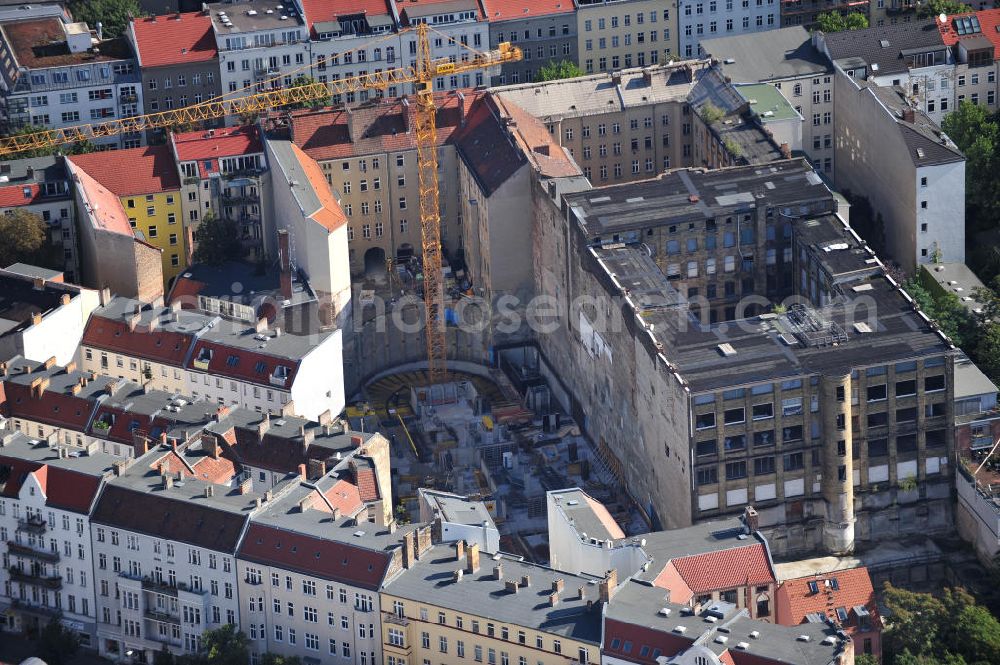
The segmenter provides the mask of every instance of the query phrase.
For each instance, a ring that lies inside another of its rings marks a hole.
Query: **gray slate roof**
[[[735,83],[752,83],[785,79],[832,72],[832,67],[826,57],[812,45],[810,33],[803,27],[797,26],[757,33],[703,40],[701,45],[706,54],[719,61],[724,72]]]
[[[877,70],[869,73],[880,75],[907,72],[907,68],[904,53],[910,50],[929,51],[947,49],[933,18],[922,21],[872,27],[867,29],[825,34],[824,37],[828,53],[835,62],[847,59],[860,58],[871,70],[873,65],[877,65]]]

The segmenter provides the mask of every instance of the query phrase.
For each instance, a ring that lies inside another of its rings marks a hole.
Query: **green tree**
[[[230,623],[217,629],[205,631],[202,636],[202,648],[200,654],[206,665],[247,665],[249,658],[249,641],[245,634]]]
[[[540,68],[536,76],[536,81],[540,82],[572,78],[578,77],[584,75],[584,71],[575,63],[569,60],[563,60],[559,61],[551,61]]]
[[[867,16],[858,12],[852,12],[845,15],[835,11],[820,13],[816,19],[816,28],[825,33],[831,33],[868,28],[869,24]]]
[[[260,656],[259,665],[301,665],[301,660],[296,656],[284,656],[268,652]]]
[[[5,267],[13,263],[22,262],[61,270],[57,248],[51,243],[47,225],[39,215],[22,208],[16,208],[6,215],[0,215],[0,267]]]
[[[293,104],[286,107],[291,109],[302,108],[309,108],[316,109],[330,105],[331,99],[329,95],[315,99],[309,102],[305,102]],[[310,76],[301,75],[293,80],[291,87],[300,87],[317,85],[318,81]]]
[[[72,662],[74,656],[80,648],[80,640],[78,634],[62,625],[58,620],[52,620],[41,630],[36,641],[35,647],[40,658],[50,665],[67,665]]]
[[[227,219],[217,217],[207,212],[194,233],[195,248],[193,254],[193,262],[219,265],[227,261],[241,258],[243,254],[243,249],[239,239],[239,232],[235,223]]]
[[[907,281],[904,285],[905,290],[916,300],[922,310],[939,325],[943,332],[951,338],[956,345],[965,349],[973,349],[977,345],[979,337],[979,328],[974,316],[967,310],[959,299],[957,295],[949,292],[934,294],[924,288],[918,279],[914,278]]]
[[[996,383],[1000,382],[1000,323],[990,323],[984,325],[972,354],[977,366]]]
[[[974,10],[970,6],[954,0],[928,0],[918,6],[917,14],[918,18],[936,17],[942,14],[950,15],[971,12]]]
[[[163,648],[155,653],[153,659],[153,665],[175,665],[176,660],[172,653],[164,646]]]
[[[966,219],[970,230],[977,231],[996,228],[1000,222],[1000,180],[995,175],[1000,164],[1000,123],[995,115],[988,112],[985,108],[967,101],[962,101],[956,110],[945,116],[941,128],[966,156]]]
[[[868,654],[860,654],[855,657],[855,665],[880,665],[879,661],[874,655]]]
[[[67,6],[76,21],[87,22],[92,29],[96,27],[98,21],[102,22],[103,36],[106,39],[117,37],[124,32],[130,18],[143,16],[143,12],[137,0],[71,0]]]
[[[933,655],[939,644],[938,636],[945,613],[945,607],[942,601],[929,594],[913,592],[892,586],[888,581],[884,587],[883,602],[890,611],[891,621],[887,637],[893,653],[900,654],[906,652],[917,655]]]

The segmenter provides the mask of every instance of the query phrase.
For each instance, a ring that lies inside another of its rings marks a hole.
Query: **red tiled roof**
[[[366,502],[373,501],[377,501],[380,497],[377,481],[374,470],[371,468],[357,467],[355,480],[361,499]]]
[[[874,617],[877,608],[873,586],[868,572],[865,566],[851,569],[841,570],[825,574],[785,580],[778,589],[776,606],[779,612],[776,618],[779,624],[793,626],[806,622],[806,616],[812,613],[817,613],[827,618],[837,621],[836,608],[844,608],[850,617],[845,627],[849,630],[856,626],[857,619],[852,612],[852,607],[865,606]],[[816,582],[818,593],[812,593],[809,588],[809,582]],[[832,579],[836,579],[837,589],[833,588]],[[830,580],[830,587],[825,583]]]
[[[364,506],[357,486],[345,480],[338,480],[324,495],[331,505],[343,515],[353,515]],[[320,501],[318,505],[324,505]]]
[[[134,232],[124,209],[118,196],[113,193],[74,163],[74,158],[67,158],[66,163],[71,176],[78,184],[90,208],[88,217],[98,229],[123,235],[134,236]]]
[[[0,495],[10,498],[17,497],[28,474],[34,473],[46,495],[46,506],[82,513],[87,513],[101,483],[101,476],[84,474],[76,471],[51,466],[14,457],[0,456],[0,467],[8,466],[7,481],[0,486]]]
[[[769,563],[766,550],[761,542],[745,546],[680,558],[676,558],[671,561],[684,581],[694,594],[699,594],[751,585],[773,583],[775,579]]]
[[[82,344],[163,363],[176,366],[182,365],[193,336],[189,334],[164,330],[157,328],[151,331],[137,329],[131,332],[126,322],[104,318],[96,314],[92,314],[84,331]]]
[[[195,361],[204,349],[210,350],[212,354],[206,371],[215,376],[237,379],[266,386],[289,389],[293,383],[299,366],[298,361],[269,355],[205,340],[198,340],[187,364],[188,369],[193,369]],[[288,375],[283,385],[271,384],[269,378],[279,365],[288,368]],[[231,365],[230,357],[236,357],[236,363]]]
[[[574,3],[570,0],[489,0],[487,7],[489,13],[487,19],[491,21],[498,21],[522,19],[553,14],[568,13],[574,11]]]
[[[41,198],[41,192],[40,187],[33,183],[29,185],[12,185],[0,187],[0,208],[8,208],[24,206],[39,202]]]
[[[605,652],[617,659],[647,665],[656,665],[656,661],[652,656],[653,652],[659,650],[661,655],[669,658],[690,648],[697,635],[686,637],[663,630],[607,618],[604,625],[605,639]],[[626,654],[623,650],[626,642],[632,643],[631,652]],[[646,657],[640,655],[642,646],[649,646]],[[614,640],[620,640],[618,649],[611,649]]]
[[[134,19],[132,23],[138,55],[141,67],[146,68],[207,61],[216,58],[218,54],[210,16],[202,12],[191,12]]]
[[[200,175],[204,178],[210,173],[219,172],[218,158],[263,153],[263,147],[256,126],[239,127],[211,130],[211,134],[205,131],[201,131],[172,134],[171,138],[179,161],[197,161]]]
[[[325,538],[319,538],[252,522],[237,554],[240,558],[268,565],[273,565],[329,580],[343,582],[350,585],[373,590],[378,588],[392,559],[391,553],[384,551],[375,551]]]
[[[346,215],[333,195],[325,176],[317,162],[305,153],[295,144],[291,144],[292,151],[303,170],[321,205],[319,209],[311,213],[309,217],[331,232],[347,224]]]
[[[963,39],[982,36],[987,38],[993,45],[995,49],[1000,50],[1000,9],[990,9],[979,11],[947,16],[947,21],[943,24],[935,18],[935,22],[945,44],[953,47]],[[971,17],[977,17],[981,27],[981,32],[963,36],[959,36],[955,29],[954,22],[956,18]]]
[[[197,303],[197,297],[206,285],[204,282],[190,278],[184,276],[188,273],[183,273],[176,277],[169,293],[166,303],[169,305],[175,301],[180,300],[182,309],[196,309]]]
[[[22,419],[76,431],[84,431],[90,416],[93,406],[88,400],[75,395],[46,390],[40,398],[32,397],[30,385],[9,381],[5,381],[4,390],[7,399],[3,406],[3,412],[9,417]]]
[[[526,163],[524,156],[514,145],[507,132],[492,112],[484,98],[480,98],[475,101],[465,126],[456,132],[454,139],[464,160],[481,188],[488,196],[492,194]]]
[[[364,128],[361,135],[352,143],[348,129],[347,111],[341,110],[302,111],[291,114],[291,134],[293,142],[316,161],[350,158],[356,155],[417,149],[415,135],[412,129],[415,125],[413,101],[406,107],[398,97],[368,106],[353,109],[355,127]],[[436,116],[437,139],[440,146],[451,142],[452,136],[463,122],[457,93],[438,93],[434,98],[438,108]],[[463,91],[466,116],[471,111],[472,103],[484,93],[471,90]]]
[[[673,602],[684,604],[688,602],[694,595],[690,587],[689,587],[672,562],[668,562],[654,581],[654,586],[660,587],[670,591],[670,597]]]
[[[366,17],[392,15],[386,0],[302,0],[302,6],[307,23],[313,36],[318,35],[313,24],[337,20],[337,16],[355,14],[364,14]]]
[[[74,163],[117,196],[129,196],[150,194],[179,189],[181,184],[170,147],[166,145],[139,148],[96,152],[70,157]]]

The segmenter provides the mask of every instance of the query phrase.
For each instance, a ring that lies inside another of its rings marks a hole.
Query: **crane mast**
[[[226,117],[258,113],[283,106],[328,100],[330,96],[365,90],[385,90],[391,86],[414,84],[416,89],[415,132],[417,152],[426,342],[430,383],[439,383],[445,379],[447,368],[438,175],[436,109],[434,97],[434,81],[436,77],[485,69],[521,60],[521,50],[503,42],[495,49],[481,52],[463,45],[473,55],[460,61],[431,57],[428,33],[434,29],[423,23],[403,32],[416,32],[418,57],[416,65],[396,68],[333,81],[257,92],[241,97],[221,97],[181,108],[102,122],[52,129],[0,138],[0,158],[8,158],[20,152],[71,144],[92,139],[202,122]],[[445,39],[457,45],[457,41],[444,34]]]

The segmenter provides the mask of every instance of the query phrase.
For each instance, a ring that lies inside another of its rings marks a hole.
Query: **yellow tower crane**
[[[462,45],[470,54],[468,58],[453,62],[448,58],[431,58],[428,34],[434,28],[421,24],[403,32],[417,32],[417,64],[333,81],[259,92],[229,99],[222,97],[177,109],[96,123],[80,125],[0,138],[0,158],[7,158],[20,152],[76,143],[90,139],[171,127],[232,116],[257,113],[274,108],[326,99],[333,95],[370,90],[385,90],[392,86],[414,84],[416,88],[415,133],[417,152],[426,338],[430,380],[433,384],[443,381],[446,373],[446,349],[437,170],[436,113],[433,86],[435,78],[495,67],[522,59],[520,48],[502,42],[497,49],[481,51]],[[444,39],[459,44],[455,40],[445,35]]]

